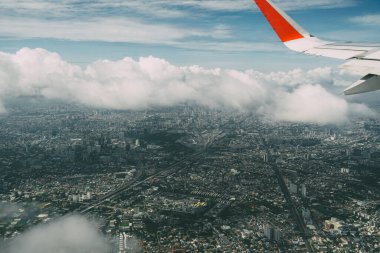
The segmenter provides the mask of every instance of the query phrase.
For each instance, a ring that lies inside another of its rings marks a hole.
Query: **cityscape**
[[[20,236],[36,227],[42,228],[71,217],[90,220],[106,243],[105,253],[151,252],[380,252],[380,119],[356,118],[341,125],[322,125],[303,123],[280,122],[251,113],[184,104],[173,107],[138,111],[99,109],[36,97],[29,97],[6,101],[8,113],[0,117],[0,251],[8,253]]]
[[[380,2],[372,0],[184,0],[2,0],[0,6],[0,148],[0,253],[380,253]]]

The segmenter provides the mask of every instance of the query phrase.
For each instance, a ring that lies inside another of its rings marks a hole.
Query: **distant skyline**
[[[248,0],[229,1],[225,0],[183,1],[173,0],[101,1],[41,1],[3,1],[0,7],[0,51],[13,53],[24,47],[42,48],[59,53],[65,61],[84,66],[98,59],[118,60],[127,57],[137,58],[151,55],[165,59],[176,65],[197,65],[213,68],[218,67],[236,69],[254,69],[262,71],[281,71],[299,67],[310,68],[321,66],[337,66],[340,61],[321,58],[310,58],[288,51],[279,41],[253,2]],[[291,16],[310,32],[322,38],[341,40],[380,42],[378,28],[380,24],[380,2],[375,0],[322,0],[310,1],[289,0],[285,1],[274,1],[287,10]]]

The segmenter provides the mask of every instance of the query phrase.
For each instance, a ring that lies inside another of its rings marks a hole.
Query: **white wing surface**
[[[364,44],[347,42],[343,43],[321,40],[307,32],[283,11],[279,8],[271,0],[254,0],[281,40],[289,49],[309,55],[321,56],[339,59],[348,61],[340,67],[364,75],[363,78],[345,90],[345,95],[350,95],[374,91],[380,89],[380,44]]]

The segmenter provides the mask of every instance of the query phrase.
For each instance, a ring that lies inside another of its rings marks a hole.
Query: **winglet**
[[[283,43],[290,49],[299,52],[304,52],[317,46],[325,45],[329,43],[328,41],[324,41],[317,38],[313,36],[305,30],[283,11],[274,4],[269,0],[254,0]]]
[[[285,43],[291,41],[304,38],[306,37],[310,37],[310,34],[307,32],[285,13],[269,0],[255,0],[256,3],[281,40],[281,41]]]
[[[345,90],[344,93],[346,95],[352,95],[369,92],[375,91],[380,89],[380,76],[371,74],[369,74]]]

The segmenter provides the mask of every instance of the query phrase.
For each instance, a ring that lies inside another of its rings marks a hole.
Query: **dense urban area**
[[[96,109],[33,98],[7,102],[8,113],[0,117],[0,238],[5,246],[33,226],[51,222],[64,216],[82,215],[98,221],[99,230],[112,245],[109,253],[146,252],[365,252],[380,252],[380,119],[356,119],[340,126],[323,126],[311,124],[275,122],[253,114],[210,109],[186,105],[158,110],[124,111]]]

